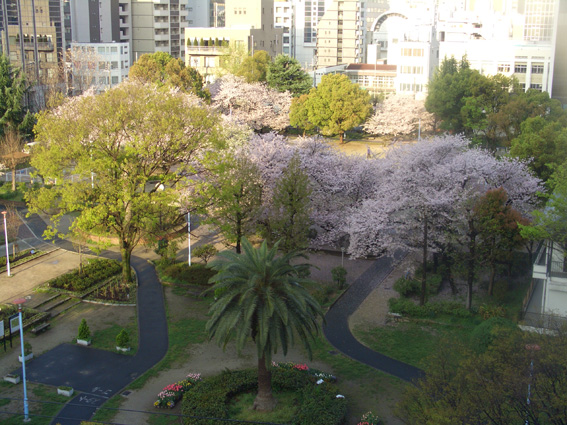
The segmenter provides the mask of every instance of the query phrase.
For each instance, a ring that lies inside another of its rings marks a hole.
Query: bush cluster
[[[411,300],[404,298],[389,298],[388,303],[390,312],[405,315],[411,317],[434,317],[438,315],[448,315],[463,318],[468,318],[473,316],[472,312],[466,309],[465,306],[457,302],[441,301],[428,303],[423,306],[420,306],[416,304]]]
[[[327,382],[315,383],[315,377],[308,374],[306,370],[283,367],[274,367],[272,371],[272,389],[277,390],[290,390],[298,392],[298,398],[301,402],[294,420],[293,425],[307,424],[314,425],[338,425],[344,423],[347,412],[347,406],[345,398],[339,395],[335,387]],[[222,418],[228,418],[228,403],[233,396],[239,393],[257,389],[257,369],[248,369],[237,371],[226,371],[217,376],[198,382],[191,391],[191,397],[183,399],[183,415]],[[219,421],[191,418],[185,418],[185,424],[196,424],[203,425],[215,424]]]
[[[403,297],[409,297],[421,294],[421,278],[406,278],[402,277],[397,280],[392,288],[399,293]],[[442,282],[442,276],[439,274],[428,274],[426,281],[427,294],[434,295],[438,293]]]
[[[169,281],[178,284],[199,285],[203,286],[208,284],[209,279],[217,273],[215,271],[207,268],[201,264],[193,264],[189,267],[187,263],[177,263],[165,267],[162,272],[168,282]]]
[[[76,270],[58,277],[48,282],[49,287],[79,292],[83,291],[117,274],[121,273],[121,265],[118,261],[103,259],[92,259],[84,266],[81,274]]]
[[[475,327],[470,336],[470,343],[476,352],[481,353],[486,351],[493,343],[498,338],[507,335],[519,329],[515,323],[508,319],[500,317],[492,317]]]

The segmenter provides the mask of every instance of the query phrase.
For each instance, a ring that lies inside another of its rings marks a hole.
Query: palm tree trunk
[[[273,396],[271,386],[271,374],[266,365],[265,354],[262,357],[258,359],[258,394],[254,401],[252,408],[253,410],[264,411],[271,411],[276,407],[277,402]]]

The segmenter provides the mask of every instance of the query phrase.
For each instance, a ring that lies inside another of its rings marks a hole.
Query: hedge
[[[272,389],[277,390],[288,390],[297,391],[302,402],[299,406],[292,425],[339,425],[345,423],[347,412],[347,405],[344,397],[337,398],[338,392],[335,386],[327,382],[316,385],[316,378],[302,370],[272,367]],[[226,371],[217,376],[199,381],[191,391],[191,396],[183,399],[183,414],[188,416],[201,417],[228,418],[228,407],[230,399],[235,395],[246,391],[257,390],[257,369],[248,369],[237,371]],[[185,417],[185,425],[210,425],[220,423],[214,420]]]
[[[388,303],[390,312],[404,315],[412,317],[434,317],[438,315],[449,315],[462,318],[472,317],[473,313],[465,308],[463,304],[457,302],[441,301],[428,303],[422,306],[415,304],[412,300],[405,298],[389,298]]]

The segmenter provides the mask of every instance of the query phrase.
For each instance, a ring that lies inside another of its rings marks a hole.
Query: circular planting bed
[[[346,401],[333,383],[306,370],[276,366],[272,368],[272,387],[276,400],[280,394],[281,406],[273,412],[267,413],[253,412],[255,421],[275,421],[283,415],[290,419],[285,422],[291,424],[330,425],[339,425],[345,422],[347,411]],[[240,415],[246,410],[244,405],[248,401],[251,408],[257,387],[257,369],[248,369],[237,371],[226,371],[217,376],[205,379],[197,383],[183,399],[183,414],[191,417],[185,419],[185,425],[209,425],[221,423],[216,419],[228,419],[251,420],[250,412],[246,413],[246,418]]]

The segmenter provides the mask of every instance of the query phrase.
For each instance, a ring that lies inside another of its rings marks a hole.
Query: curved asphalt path
[[[70,386],[82,393],[72,398],[51,423],[65,425],[79,425],[81,421],[89,420],[98,407],[162,359],[166,354],[168,347],[167,323],[162,289],[153,266],[141,258],[132,256],[131,264],[136,272],[138,281],[137,306],[139,341],[137,355],[130,356],[73,344],[62,344],[36,358],[26,366],[26,377],[29,381],[56,386],[65,385]],[[39,216],[34,215],[26,219],[26,223],[32,232],[39,237],[47,226]],[[120,259],[120,254],[106,250],[101,255],[107,258]],[[72,244],[66,241],[56,241],[57,245],[68,250],[73,250]],[[14,373],[19,373],[22,369],[18,369]]]
[[[347,356],[355,360],[409,382],[414,382],[425,374],[422,370],[379,353],[363,345],[352,335],[348,323],[348,319],[358,308],[364,300],[374,289],[380,285],[393,269],[393,264],[404,258],[405,254],[400,251],[396,251],[393,257],[382,257],[377,259],[343,294],[331,307],[325,316],[326,322],[323,327],[324,335],[333,346]]]

